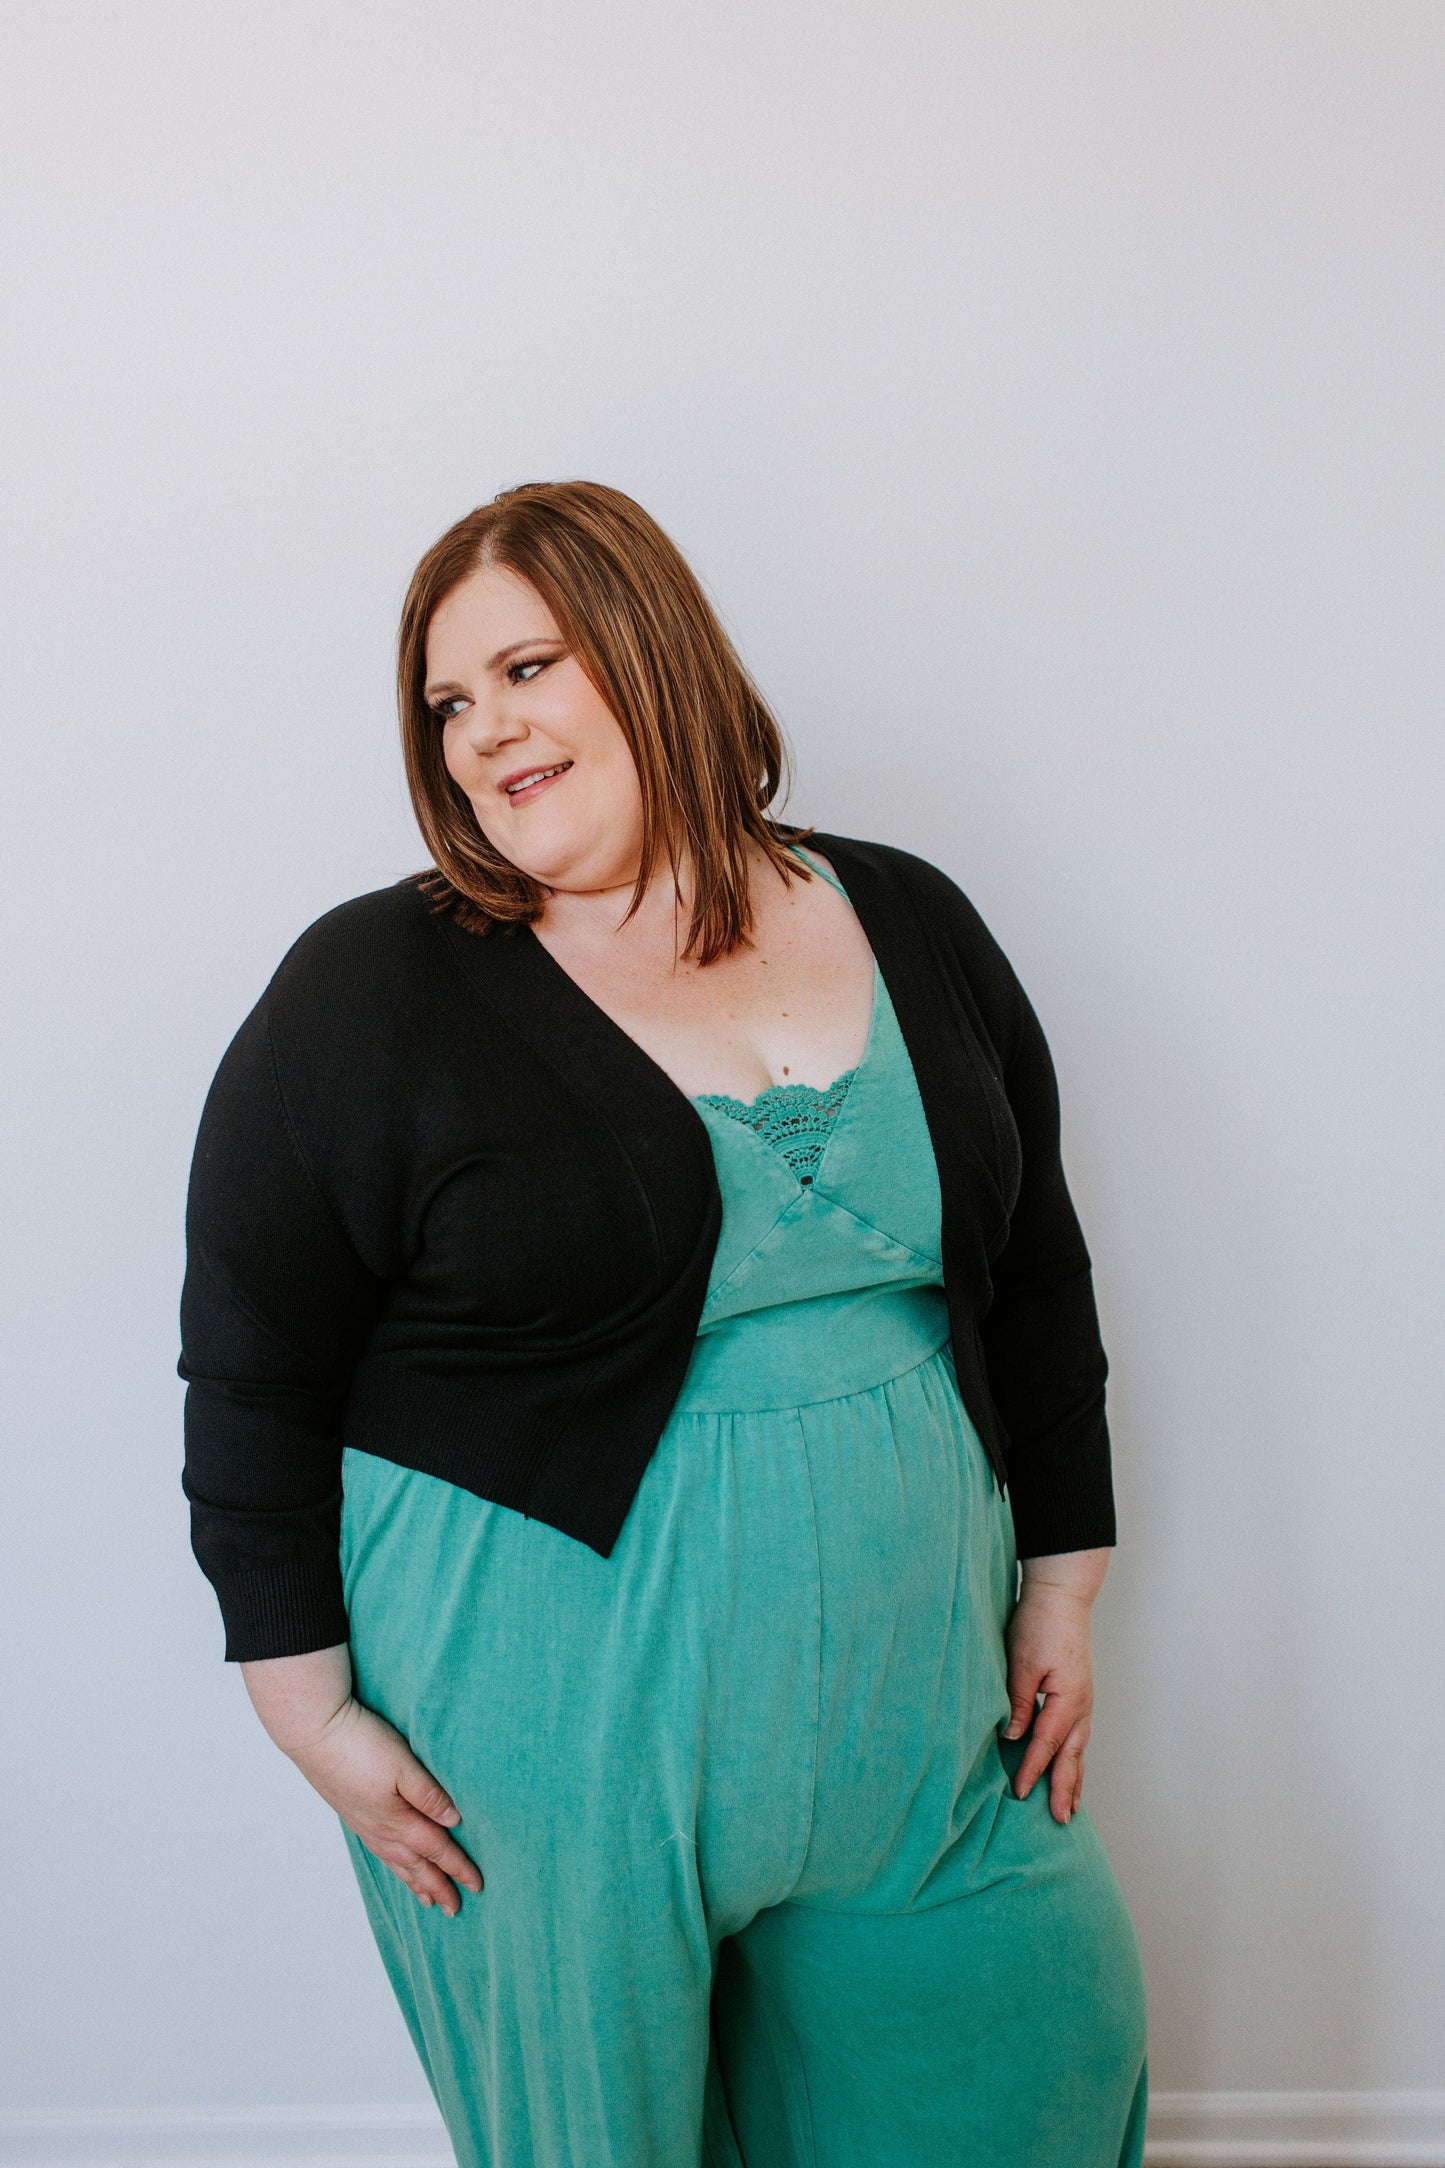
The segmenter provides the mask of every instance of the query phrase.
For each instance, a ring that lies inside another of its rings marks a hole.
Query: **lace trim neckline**
[[[820,1088],[802,1084],[770,1085],[748,1103],[725,1094],[697,1094],[697,1103],[708,1105],[752,1129],[762,1141],[780,1153],[804,1185],[810,1185],[818,1172],[834,1125],[858,1071],[856,1067],[841,1074],[829,1086]]]
[[[859,1072],[860,1063],[821,1088],[800,1084],[771,1085],[747,1102],[723,1093],[695,1094],[695,1104],[709,1106],[748,1127],[786,1160],[803,1186],[810,1186],[819,1170],[833,1128],[853,1082]],[[793,845],[796,855],[840,894],[847,894],[841,883],[798,844]],[[875,997],[867,1043],[871,1050],[878,1007],[878,972],[875,960]]]

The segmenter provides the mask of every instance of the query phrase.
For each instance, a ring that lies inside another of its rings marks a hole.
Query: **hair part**
[[[570,651],[623,730],[637,765],[644,837],[634,893],[623,923],[634,914],[664,857],[676,879],[685,856],[693,873],[691,921],[683,954],[706,964],[746,941],[753,924],[746,842],[759,844],[785,880],[812,874],[786,847],[814,830],[775,822],[767,811],[792,776],[785,737],[681,552],[644,509],[621,491],[586,481],[521,484],[461,518],[432,545],[415,569],[403,606],[398,643],[398,699],[407,781],[416,819],[436,865],[417,879],[434,906],[478,934],[536,921],[551,890],[500,854],[481,831],[469,799],[446,768],[440,728],[425,700],[427,632],[438,605],[466,578],[489,565],[503,567],[529,583],[549,608]]]

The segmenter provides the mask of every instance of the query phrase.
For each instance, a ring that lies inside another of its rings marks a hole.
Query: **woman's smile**
[[[498,787],[514,805],[531,801],[564,775],[574,763],[569,759],[547,765],[516,770],[499,782]]]

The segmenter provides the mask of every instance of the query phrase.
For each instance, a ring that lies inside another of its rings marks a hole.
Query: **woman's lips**
[[[525,783],[520,787],[509,787],[510,778],[499,786],[512,805],[530,802],[559,780],[570,768],[573,762],[568,762],[548,764],[548,771],[541,773],[536,781]]]

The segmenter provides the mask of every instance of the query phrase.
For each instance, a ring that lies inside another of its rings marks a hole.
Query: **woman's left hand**
[[[1016,1797],[1026,1798],[1039,1776],[1049,1769],[1050,1811],[1058,1822],[1066,1824],[1080,1801],[1094,1696],[1089,1613],[1108,1566],[1108,1547],[1027,1559],[1022,1562],[1022,1590],[1004,1632],[1008,1660],[1007,1687],[1013,1715],[1001,1736],[1018,1739],[1032,1724],[1033,1731],[1013,1781]]]

